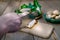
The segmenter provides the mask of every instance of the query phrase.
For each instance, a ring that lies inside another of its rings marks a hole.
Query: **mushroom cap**
[[[55,15],[59,15],[59,10],[54,10],[53,13]]]

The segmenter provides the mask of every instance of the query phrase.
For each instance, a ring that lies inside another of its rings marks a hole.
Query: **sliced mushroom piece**
[[[60,17],[58,16],[56,16],[55,19],[60,19]]]
[[[25,27],[32,28],[37,22],[37,20],[33,20]]]
[[[49,11],[48,10],[47,15],[52,15],[53,13],[53,11]]]
[[[54,10],[53,13],[55,15],[59,15],[59,10]]]
[[[39,20],[38,22],[34,27],[30,29],[31,28],[23,28],[19,31],[21,31],[32,34],[40,37],[47,38],[50,36],[53,30],[53,26],[51,25],[46,24],[42,23],[41,24]]]
[[[30,10],[30,8],[26,8],[19,10],[22,12],[27,12],[25,11],[29,12]]]

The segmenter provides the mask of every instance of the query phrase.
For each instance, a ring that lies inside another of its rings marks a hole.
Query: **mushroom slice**
[[[28,28],[32,28],[37,22],[37,20],[32,20],[27,26]]]

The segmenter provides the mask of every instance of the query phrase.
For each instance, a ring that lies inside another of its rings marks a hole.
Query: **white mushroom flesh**
[[[36,22],[36,20],[34,20],[30,22],[27,26],[29,28],[33,27],[33,26]]]
[[[59,15],[59,11],[58,10],[54,10],[53,13],[55,15]]]
[[[47,13],[47,17],[50,18],[56,19],[60,19],[60,14],[59,10],[55,10],[53,11],[48,11]]]

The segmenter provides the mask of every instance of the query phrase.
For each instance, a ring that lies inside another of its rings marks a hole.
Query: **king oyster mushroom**
[[[52,11],[48,11],[46,16],[48,17],[46,18],[51,18],[52,16]]]
[[[29,27],[27,28],[23,28],[19,31],[21,31],[35,35],[40,37],[47,38],[50,36],[53,30],[53,26],[51,25],[46,24],[42,23],[41,24],[39,20],[34,20],[36,19],[33,20],[30,22],[29,23],[26,27]],[[33,24],[32,25],[32,23],[33,23]]]
[[[51,18],[52,15],[46,15],[47,18]]]
[[[55,19],[60,19],[60,17],[58,16],[56,16]]]
[[[59,16],[60,18],[60,15]]]
[[[35,25],[37,21],[35,20],[31,21],[26,27],[31,28]]]
[[[56,16],[57,15],[52,15],[51,18],[55,18]]]
[[[59,15],[59,10],[54,10],[53,13],[55,15]]]
[[[31,8],[26,8],[22,9],[19,11],[24,12],[28,11],[29,13],[30,9]]]
[[[47,12],[47,16],[48,18],[59,19],[60,18],[60,14],[59,10],[55,10],[53,11],[49,11]]]

